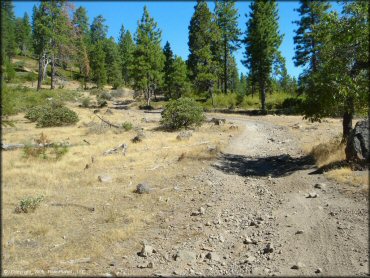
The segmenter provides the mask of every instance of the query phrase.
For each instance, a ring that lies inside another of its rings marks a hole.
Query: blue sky
[[[162,2],[134,1],[130,2],[118,1],[72,1],[75,7],[83,6],[87,9],[90,23],[94,17],[100,14],[106,19],[106,23],[109,27],[108,36],[112,36],[117,40],[122,23],[133,35],[137,27],[137,21],[141,18],[143,11],[143,6],[146,4],[151,15],[158,23],[159,28],[162,30],[162,47],[168,39],[174,53],[186,60],[189,53],[188,46],[188,28],[192,14],[194,13],[194,7],[197,1],[168,1]],[[303,69],[295,67],[292,58],[294,55],[294,49],[293,38],[296,25],[291,22],[298,19],[298,14],[293,10],[299,7],[298,1],[278,1],[279,15],[280,33],[285,35],[280,48],[282,54],[285,58],[289,75],[297,77]],[[249,14],[249,8],[250,2],[244,1],[240,1],[235,4],[239,11],[239,28],[244,32],[246,28],[246,23],[247,19],[245,14]],[[33,5],[39,3],[30,1],[14,1],[16,17],[21,17],[26,11],[31,17]],[[237,61],[239,72],[246,73],[246,69],[240,61],[243,57],[244,50],[241,48],[234,54]],[[207,2],[212,12],[214,7],[214,2]],[[338,8],[338,4],[332,3],[335,8]]]

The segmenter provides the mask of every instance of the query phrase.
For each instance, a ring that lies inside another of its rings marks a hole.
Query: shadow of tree
[[[304,156],[296,158],[286,154],[277,156],[263,157],[250,157],[239,155],[227,154],[223,154],[217,164],[212,165],[217,169],[229,174],[236,174],[242,176],[279,177],[289,175],[296,171],[314,168],[314,159],[310,156]]]

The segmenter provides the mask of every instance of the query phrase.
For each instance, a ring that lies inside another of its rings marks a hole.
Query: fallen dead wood
[[[99,115],[95,114],[101,121],[109,125],[110,127],[121,128],[121,127],[110,122],[100,117]]]
[[[38,148],[47,148],[57,146],[73,146],[68,144],[63,143],[61,144],[50,143],[48,144],[2,144],[2,150],[5,151],[13,150],[27,147]]]
[[[108,150],[103,153],[104,156],[118,153],[119,150],[122,149],[122,153],[125,157],[126,152],[128,147],[127,144],[122,144],[112,149],[110,149]]]

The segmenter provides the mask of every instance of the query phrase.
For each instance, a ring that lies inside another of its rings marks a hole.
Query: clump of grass
[[[126,131],[129,131],[133,129],[133,124],[130,122],[125,122],[122,124],[122,128]]]
[[[90,107],[91,99],[88,97],[84,97],[86,98],[83,98],[81,102],[81,106],[85,108],[89,108]]]
[[[310,153],[315,160],[317,166],[320,167],[327,165],[334,162],[342,161],[346,159],[345,154],[345,145],[341,143],[340,138],[335,138],[330,141],[326,143],[321,143],[313,147]]]
[[[15,209],[15,213],[27,213],[34,212],[37,207],[38,207],[40,203],[44,198],[44,197],[42,194],[41,196],[35,197],[27,197],[21,200],[19,204]]]

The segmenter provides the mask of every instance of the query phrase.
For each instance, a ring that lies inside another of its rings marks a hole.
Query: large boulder
[[[369,120],[368,119],[361,121],[357,122],[349,137],[347,141],[346,149],[345,149],[347,160],[359,163],[365,163],[370,161],[369,144]]]

